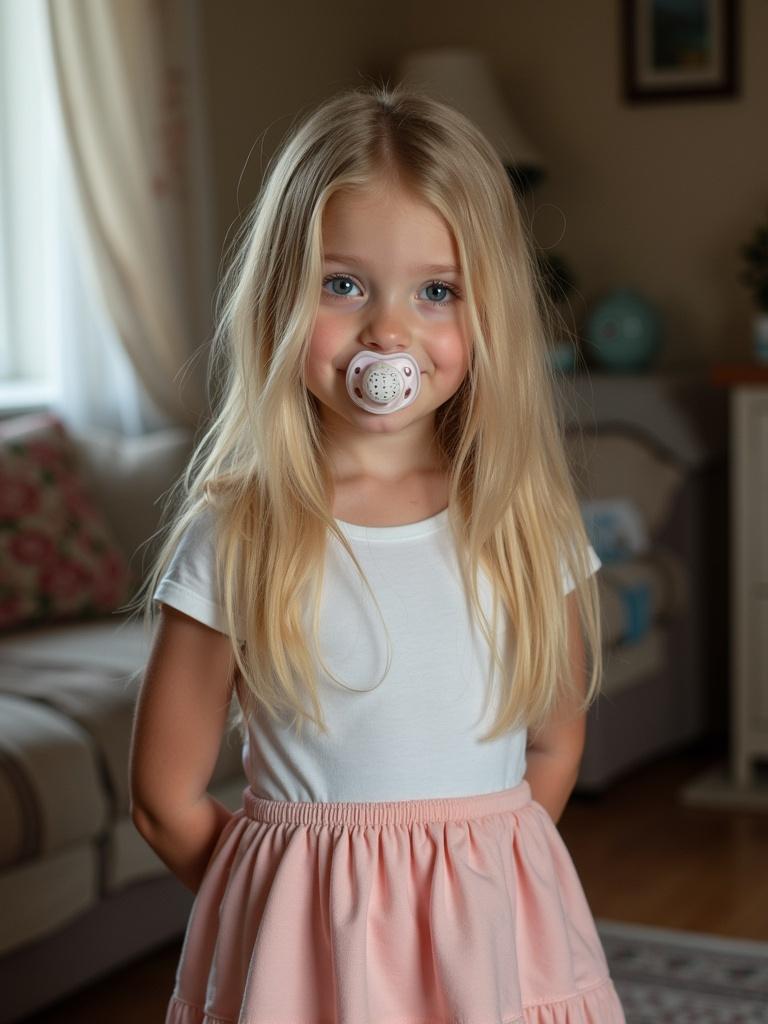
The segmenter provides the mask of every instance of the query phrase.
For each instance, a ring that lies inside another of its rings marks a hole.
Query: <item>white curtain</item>
[[[53,187],[55,191],[54,209],[57,220],[52,235],[58,246],[53,255],[58,281],[52,293],[57,299],[53,353],[57,361],[55,394],[49,403],[51,409],[61,414],[65,421],[82,432],[93,426],[102,427],[122,435],[136,436],[172,425],[174,419],[161,411],[147,392],[133,366],[104,304],[100,282],[85,238],[69,164],[62,139],[56,153],[59,164]]]
[[[170,422],[195,427],[208,415],[205,369],[213,322],[214,261],[210,176],[198,39],[199,0],[46,0],[50,64],[60,114],[62,164],[56,175],[61,223],[61,267],[66,268],[67,284],[61,289],[60,408],[77,425],[100,423],[127,433],[141,433]]]

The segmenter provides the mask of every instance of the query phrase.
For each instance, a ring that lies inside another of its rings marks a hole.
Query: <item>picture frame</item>
[[[736,97],[739,89],[739,56],[737,44],[737,31],[739,20],[738,0],[624,0],[622,17],[624,98],[631,103],[637,103],[687,99],[702,99]]]

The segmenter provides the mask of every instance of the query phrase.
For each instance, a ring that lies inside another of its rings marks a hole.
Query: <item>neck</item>
[[[396,432],[385,429],[366,431],[356,431],[346,420],[339,424],[330,417],[322,422],[322,428],[333,478],[338,481],[361,477],[388,483],[396,483],[414,475],[438,472],[445,469],[444,462],[435,442],[434,431],[434,417],[410,425]]]

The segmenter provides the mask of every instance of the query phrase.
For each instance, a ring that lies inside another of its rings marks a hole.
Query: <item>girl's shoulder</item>
[[[188,521],[154,591],[154,599],[170,605],[220,631],[226,631],[221,588],[216,562],[216,510],[207,504],[200,507]]]
[[[209,503],[205,503],[195,510],[184,526],[169,562],[166,573],[180,573],[196,567],[199,575],[207,573],[214,564],[217,518],[216,509]]]

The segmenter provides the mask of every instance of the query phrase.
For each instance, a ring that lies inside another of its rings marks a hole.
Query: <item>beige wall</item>
[[[266,162],[295,117],[338,89],[391,75],[402,52],[415,47],[464,44],[487,51],[505,96],[548,164],[549,176],[528,203],[538,244],[551,247],[570,262],[580,287],[570,303],[578,323],[603,291],[624,285],[641,291],[661,307],[668,329],[662,365],[687,365],[750,356],[752,301],[739,281],[739,246],[768,207],[768,5],[762,0],[743,0],[740,37],[742,94],[735,100],[682,101],[635,106],[625,105],[620,88],[619,3],[608,0],[473,0],[445,0],[438,5],[403,0],[333,5],[307,0],[279,3],[250,0],[203,0],[204,56],[208,80],[220,253],[256,194]]]

